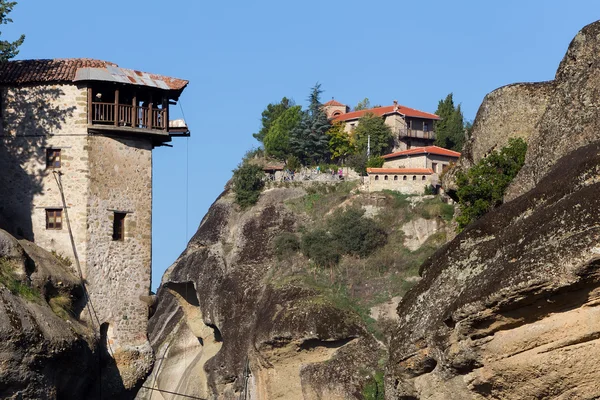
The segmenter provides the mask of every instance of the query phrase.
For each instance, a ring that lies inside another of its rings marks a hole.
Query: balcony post
[[[168,96],[163,96],[162,101],[163,124],[163,127],[166,132],[168,132],[169,126],[169,107]]]
[[[119,90],[117,87],[115,90],[115,97],[114,114],[113,112],[114,120],[114,125],[117,126],[119,125]]]
[[[153,100],[151,94],[150,96],[148,108],[148,112],[147,119],[146,124],[147,122],[147,129],[152,129],[153,121],[153,110],[152,112],[153,104]]]
[[[137,127],[138,110],[137,109],[137,92],[135,91],[134,90],[132,104],[132,110],[131,123],[132,128]]]
[[[91,125],[93,122],[93,101],[92,88],[88,86],[87,91],[87,104],[88,110],[87,108],[88,114],[88,125]]]

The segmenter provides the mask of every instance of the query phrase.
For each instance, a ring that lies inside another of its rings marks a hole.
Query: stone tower
[[[175,104],[188,82],[183,80],[121,68],[110,62],[87,59],[57,59],[12,61],[0,64],[0,94],[1,98],[0,141],[0,226],[18,237],[27,239],[50,251],[55,251],[72,259],[74,270],[78,260],[95,315],[91,316],[84,310],[80,315],[96,332],[100,332],[114,357],[125,387],[130,387],[149,366],[152,357],[147,335],[148,305],[140,299],[149,296],[151,281],[152,150],[178,136],[190,136],[185,123],[169,120],[169,104]]]

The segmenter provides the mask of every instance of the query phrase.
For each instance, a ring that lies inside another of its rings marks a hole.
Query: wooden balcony
[[[435,140],[436,136],[434,131],[427,131],[411,129],[402,129],[400,130],[399,131],[399,137],[402,138],[406,137],[424,139]]]
[[[127,127],[136,129],[168,131],[168,113],[166,109],[109,103],[97,102],[93,102],[89,118],[91,125],[122,127]]]

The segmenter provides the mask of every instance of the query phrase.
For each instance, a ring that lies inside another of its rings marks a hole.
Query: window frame
[[[115,211],[113,214],[113,227],[112,240],[121,242],[125,240],[125,221],[127,214],[126,212],[119,212]]]
[[[46,220],[46,230],[62,230],[63,226],[63,208],[45,208]],[[56,221],[58,217],[61,221]]]
[[[62,166],[62,149],[58,148],[47,148],[46,151],[46,168],[49,169],[54,169],[61,168]]]

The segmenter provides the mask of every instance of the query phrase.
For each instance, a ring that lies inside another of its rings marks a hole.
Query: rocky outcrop
[[[150,321],[150,338],[157,360],[154,370],[138,394],[138,399],[164,399],[167,391],[205,398],[238,399],[242,393],[250,398],[273,399],[342,399],[357,398],[370,377],[368,371],[377,369],[382,347],[367,331],[357,314],[334,304],[318,290],[299,283],[278,266],[271,244],[272,238],[284,231],[294,231],[302,222],[302,215],[292,213],[283,203],[306,194],[302,188],[277,188],[264,191],[257,205],[246,211],[239,210],[233,201],[233,193],[227,191],[213,204],[186,250],[175,264],[167,271],[157,294],[158,300],[156,311]]]
[[[386,386],[388,399],[464,399],[597,398],[600,394],[600,372],[594,367],[600,360],[600,216],[600,141],[577,150],[562,158],[534,189],[476,221],[421,267],[422,280],[401,302],[398,309],[400,322],[391,344]]]
[[[4,399],[75,399],[100,397],[95,385],[98,374],[99,356],[97,341],[91,330],[73,318],[70,312],[57,308],[61,306],[67,308],[64,302],[55,301],[59,295],[64,296],[72,301],[74,308],[82,306],[83,291],[77,278],[51,254],[24,240],[20,242],[4,231],[0,231],[0,397]]]
[[[505,195],[507,202],[527,192],[537,185],[558,159],[575,149],[600,139],[600,120],[597,116],[600,110],[600,60],[597,55],[600,51],[600,21],[583,28],[572,41],[558,69],[554,80],[549,82],[510,85],[497,89],[486,96],[478,112],[474,123],[472,136],[466,145],[457,167],[448,173],[443,180],[444,187],[451,192],[456,189],[455,178],[457,172],[466,170],[490,152],[501,148],[506,145],[510,137],[522,137],[528,142],[528,148],[525,164]]]

